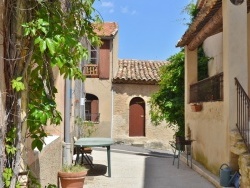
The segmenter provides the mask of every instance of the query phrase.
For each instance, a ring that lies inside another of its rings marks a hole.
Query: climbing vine
[[[61,114],[57,109],[55,98],[57,91],[54,84],[54,76],[53,71],[57,69],[64,78],[85,80],[80,68],[80,60],[88,58],[88,49],[82,42],[84,38],[89,44],[100,45],[100,41],[94,32],[93,23],[101,21],[93,6],[94,0],[29,0],[25,1],[21,0],[7,0],[4,5],[5,12],[4,17],[4,63],[6,88],[5,105],[6,115],[4,124],[1,129],[1,133],[0,142],[1,146],[0,155],[3,156],[0,165],[0,173],[2,177],[0,181],[0,187],[20,187],[17,177],[21,167],[21,158],[23,154],[23,147],[27,138],[32,138],[32,149],[42,150],[43,142],[43,138],[48,135],[45,131],[45,127],[50,124],[57,125],[62,121]]]
[[[168,58],[169,64],[161,68],[160,75],[159,90],[153,94],[152,94],[150,102],[150,112],[151,120],[155,125],[159,125],[161,122],[166,121],[169,127],[174,129],[175,133],[175,136],[185,136],[185,128],[184,105],[184,78],[185,70],[184,66],[185,62],[185,56],[184,49],[180,49],[182,50]],[[201,45],[198,49],[198,81],[208,77],[208,62],[210,58],[206,56]],[[196,5],[192,1],[188,5],[184,7],[184,10],[190,17],[191,24],[195,18],[198,12]]]

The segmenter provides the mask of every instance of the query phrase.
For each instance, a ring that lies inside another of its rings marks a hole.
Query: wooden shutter
[[[92,100],[91,103],[91,121],[96,122],[100,121],[98,119],[99,112],[98,111],[98,100]]]
[[[109,79],[110,65],[110,40],[102,40],[103,43],[101,47],[100,46],[99,59],[99,78],[102,79]]]

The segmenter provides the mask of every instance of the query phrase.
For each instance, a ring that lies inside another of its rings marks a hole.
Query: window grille
[[[205,79],[198,82],[194,84],[190,85],[190,103],[204,102],[213,101],[222,101],[223,99],[223,73],[221,73],[216,75]]]

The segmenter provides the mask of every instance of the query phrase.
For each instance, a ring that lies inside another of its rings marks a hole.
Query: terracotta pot
[[[191,104],[191,108],[193,112],[198,112],[202,110],[202,105],[200,104]]]
[[[84,172],[58,172],[58,176],[60,180],[61,184],[61,187],[64,188],[83,188],[85,177],[87,175],[87,171],[82,171]]]

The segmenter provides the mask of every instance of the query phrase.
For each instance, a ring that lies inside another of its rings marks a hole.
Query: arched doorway
[[[145,136],[145,103],[143,99],[139,97],[135,97],[130,101],[129,112],[129,136]]]
[[[85,120],[95,122],[99,122],[99,102],[98,98],[94,95],[92,94],[86,93],[85,110]]]

